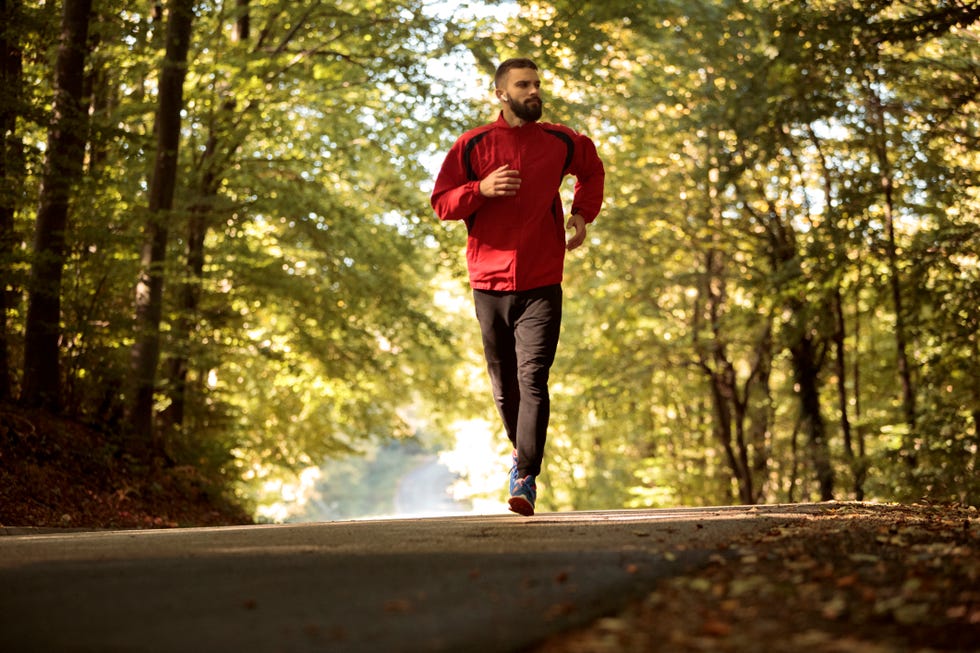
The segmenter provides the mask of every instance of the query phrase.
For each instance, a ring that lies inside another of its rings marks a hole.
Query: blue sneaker
[[[508,502],[510,510],[523,516],[529,517],[534,515],[534,510],[536,498],[536,490],[535,477],[531,474],[522,479],[517,479],[511,483],[511,495]]]

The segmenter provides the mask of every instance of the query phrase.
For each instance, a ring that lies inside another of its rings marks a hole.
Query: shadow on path
[[[507,516],[349,522],[162,531],[135,531],[8,537],[0,538],[0,646],[2,651],[477,651],[519,651],[553,634],[613,612],[647,591],[658,578],[676,575],[727,551],[727,544],[737,536],[771,529],[821,510],[819,505],[544,514],[529,519]]]

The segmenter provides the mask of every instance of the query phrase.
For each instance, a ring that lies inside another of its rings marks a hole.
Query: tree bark
[[[0,280],[0,340],[0,401],[12,399],[10,352],[8,337],[8,317],[15,295],[13,266],[16,244],[14,229],[14,218],[17,208],[16,193],[23,176],[23,146],[17,134],[17,118],[22,113],[23,81],[23,65],[19,34],[12,26],[20,24],[21,0],[0,0],[0,21],[6,28],[0,31],[0,88],[5,89],[0,101],[0,133],[2,137],[0,144]]]
[[[25,405],[59,410],[61,405],[59,351],[62,274],[65,260],[65,236],[72,188],[82,176],[86,135],[87,115],[83,98],[83,83],[92,0],[64,0],[60,41],[55,71],[55,94],[38,210],[36,217],[32,267],[28,286],[29,300],[25,331],[25,359],[21,400]]]
[[[236,11],[235,22],[233,30],[233,42],[238,43],[248,42],[250,35],[250,15],[249,4],[250,0],[236,0]]]
[[[753,363],[751,377],[746,381],[745,392],[746,412],[751,415],[749,430],[749,441],[752,447],[752,458],[749,472],[758,482],[754,484],[754,495],[752,503],[757,503],[763,499],[769,466],[771,446],[771,425],[773,421],[774,410],[770,387],[770,381],[772,366],[772,321],[769,317],[756,344],[756,357]],[[750,392],[754,386],[761,394],[761,398],[750,403]]]
[[[721,334],[720,315],[725,298],[725,283],[721,251],[709,250],[706,254],[705,273],[695,310],[694,332],[700,334],[704,320],[712,335],[711,341],[705,344],[697,334],[695,338],[700,367],[704,372],[709,384],[713,411],[713,432],[716,440],[723,450],[737,488],[737,499],[744,504],[753,504],[755,495],[745,435],[746,404],[738,395],[737,378],[734,367],[728,359]]]
[[[880,185],[882,194],[886,241],[886,259],[889,276],[888,280],[895,317],[895,339],[897,367],[902,397],[903,414],[907,430],[902,453],[908,466],[914,468],[917,464],[916,444],[917,416],[915,389],[908,354],[908,341],[895,225],[895,207],[893,174],[888,155],[888,138],[885,120],[885,109],[881,98],[873,86],[878,82],[871,80],[868,87],[868,107],[874,131],[873,146],[878,165]]]
[[[857,458],[860,465],[856,468],[855,489],[860,491],[860,496],[856,496],[856,500],[862,500],[864,496],[864,491],[863,487],[870,467],[867,457],[865,439],[865,428],[862,409],[862,381],[860,360],[857,354],[860,350],[861,334],[861,325],[859,301],[856,301],[854,327],[855,355],[852,362],[852,380],[854,403],[854,416],[856,423],[854,431],[857,447]],[[860,276],[854,296],[859,297],[861,285]]]
[[[184,82],[193,21],[193,0],[171,0],[168,6],[169,13],[166,40],[166,52],[161,71],[156,121],[157,147],[149,194],[148,217],[144,232],[145,238],[141,260],[141,272],[137,283],[135,303],[135,341],[131,354],[129,387],[126,396],[125,424],[129,434],[150,452],[161,448],[153,428],[154,393],[160,354],[160,325],[162,317],[164,274],[168,236],[168,227],[176,183]]]
[[[188,377],[190,368],[192,345],[192,333],[197,322],[204,275],[205,251],[204,247],[222,178],[219,174],[221,159],[219,148],[224,128],[233,116],[236,105],[234,98],[228,95],[212,113],[207,141],[197,166],[199,177],[198,196],[188,210],[189,217],[187,225],[185,255],[185,276],[179,291],[179,310],[172,337],[174,345],[173,355],[167,365],[168,408],[161,415],[161,427],[164,432],[176,432],[183,428],[186,413]],[[236,12],[231,41],[238,46],[248,42],[249,36],[249,0],[236,0]],[[233,144],[228,150],[238,149]]]
[[[786,326],[794,380],[799,400],[799,412],[800,426],[807,438],[807,446],[819,486],[821,500],[832,500],[835,480],[826,434],[826,426],[821,412],[819,374],[822,363],[818,355],[814,329],[811,325],[812,313],[804,299],[790,291],[783,302],[793,319]],[[768,199],[768,211],[766,216],[755,214],[756,220],[767,227],[768,255],[774,273],[785,279],[796,280],[803,276],[798,259],[796,235],[792,225],[784,221],[775,203]]]
[[[834,321],[833,340],[835,351],[835,369],[841,430],[845,454],[853,475],[853,489],[856,500],[863,500],[865,479],[867,474],[867,463],[864,453],[864,442],[860,426],[854,430],[850,416],[847,383],[848,375],[846,342],[847,328],[841,283],[838,278],[834,283],[831,301]],[[832,199],[835,195],[835,177],[822,143],[813,128],[809,126],[807,130],[810,140],[817,151],[821,166],[824,191],[829,211],[827,225],[831,232],[833,245],[842,252],[840,258],[847,257],[847,227],[840,224],[843,218],[836,209]],[[855,416],[860,422],[860,385],[859,366],[855,355],[853,386]],[[859,315],[856,311],[854,325],[855,350],[859,343]],[[858,444],[855,452],[855,439]]]
[[[826,427],[820,408],[819,362],[813,337],[808,333],[800,333],[790,350],[801,413],[801,426],[807,437],[807,444],[819,487],[821,500],[829,501],[834,499],[834,474],[826,434]],[[801,313],[797,312],[798,319]]]
[[[173,332],[174,353],[169,362],[168,371],[169,406],[161,417],[165,430],[180,430],[184,424],[187,395],[187,381],[190,364],[191,336],[196,323],[199,308],[205,256],[204,243],[207,233],[210,204],[203,201],[189,208],[189,218],[187,232],[185,271],[187,277],[180,285],[178,314]]]
[[[864,497],[864,491],[863,487],[866,475],[866,462],[862,453],[858,453],[855,449],[855,436],[850,417],[847,386],[848,372],[846,349],[846,323],[844,313],[844,304],[841,291],[838,286],[834,291],[833,298],[835,363],[835,371],[840,419],[845,455],[853,475],[853,490],[856,500],[861,501]]]

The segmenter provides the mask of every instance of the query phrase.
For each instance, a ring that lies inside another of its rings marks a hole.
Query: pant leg
[[[501,293],[475,290],[473,294],[476,313],[481,330],[484,352],[494,401],[502,420],[508,438],[513,446],[517,448],[518,419],[520,404],[520,391],[518,379],[518,366],[512,314],[515,302],[515,295],[511,293]]]
[[[521,476],[540,474],[550,417],[550,402],[549,383],[550,369],[554,361],[559,339],[562,310],[562,291],[559,284],[533,290],[519,295],[519,312],[514,324],[514,335],[517,364],[517,378],[519,389],[519,407],[516,434],[518,454],[518,471]]]

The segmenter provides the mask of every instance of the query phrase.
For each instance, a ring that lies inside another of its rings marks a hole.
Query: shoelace
[[[527,479],[532,477],[526,477],[517,480],[515,487],[527,487],[532,490],[536,490],[536,485],[533,477],[529,483]]]

